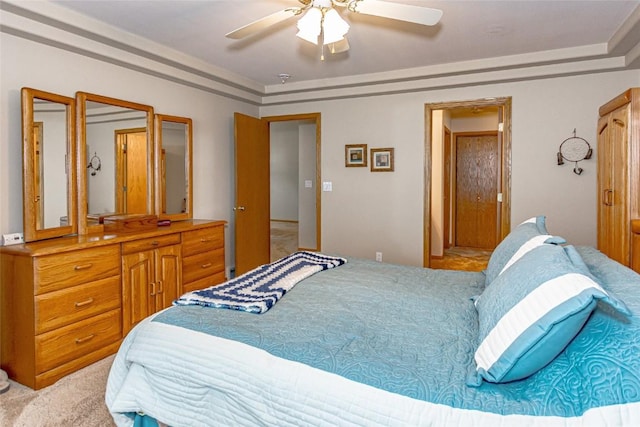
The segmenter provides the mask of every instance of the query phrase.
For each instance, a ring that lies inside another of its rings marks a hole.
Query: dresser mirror
[[[78,115],[78,200],[80,201],[78,211],[78,230],[80,234],[85,234],[103,231],[102,218],[108,215],[141,214],[153,214],[155,209],[154,196],[154,172],[152,166],[154,162],[153,115],[153,107],[79,91],[76,95]]]
[[[156,212],[160,219],[169,219],[174,221],[192,218],[192,172],[191,168],[192,160],[192,120],[188,118],[159,114],[155,115],[156,160]]]
[[[75,163],[75,99],[30,88],[21,88],[22,102],[23,172],[23,218],[24,238],[27,242],[73,234],[77,232],[76,210]]]

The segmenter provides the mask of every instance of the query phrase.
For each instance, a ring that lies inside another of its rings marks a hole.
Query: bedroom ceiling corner
[[[255,34],[236,40],[225,37],[228,33],[279,11],[303,7],[312,0],[210,1],[147,0],[119,2],[116,8],[110,0],[50,0],[46,2],[80,17],[96,20],[121,32],[122,37],[110,43],[135,43],[135,36],[157,43],[176,53],[265,86],[268,92],[300,91],[313,86],[344,86],[363,81],[408,81],[442,74],[451,75],[497,70],[514,70],[540,65],[557,67],[568,63],[579,64],[577,72],[595,72],[621,66],[618,60],[614,66],[607,59],[622,58],[622,67],[640,66],[640,61],[633,55],[634,47],[640,43],[640,0],[607,1],[603,0],[548,1],[544,0],[501,1],[385,0],[396,7],[409,6],[443,11],[436,25],[423,25],[335,8],[349,27],[347,34],[350,49],[321,59],[319,47],[296,36],[299,31],[295,18],[282,20]],[[291,76],[283,86],[278,75],[284,72]],[[91,37],[92,25],[86,25],[83,35]],[[83,25],[74,19],[65,25]]]

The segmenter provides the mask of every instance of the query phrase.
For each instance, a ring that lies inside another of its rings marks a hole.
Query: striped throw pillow
[[[579,255],[572,246],[564,247],[552,244],[542,244],[528,251],[501,273],[476,301],[479,323],[479,344],[474,355],[475,371],[469,379],[468,384],[474,386],[480,385],[483,380],[496,383],[508,382],[526,378],[544,367],[560,354],[579,332],[595,309],[598,300],[604,301],[623,314],[631,315],[624,303],[604,290],[594,279],[580,260]]]

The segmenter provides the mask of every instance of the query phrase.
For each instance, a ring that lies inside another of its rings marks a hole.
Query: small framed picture
[[[371,172],[377,172],[394,171],[394,148],[377,148],[370,150],[371,154]]]
[[[367,167],[367,144],[354,144],[352,145],[345,145],[345,167]]]

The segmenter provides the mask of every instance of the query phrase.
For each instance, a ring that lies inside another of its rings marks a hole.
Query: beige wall
[[[270,184],[271,220],[298,221],[298,247],[312,249],[316,247],[316,124],[305,121],[292,120],[294,121],[270,122],[271,180]],[[305,187],[305,181],[311,181],[311,187]]]
[[[298,122],[293,122],[284,121],[270,123],[270,216],[271,220],[298,221],[298,182],[299,168],[298,164],[299,154],[299,141]]]
[[[81,90],[152,105],[160,113],[188,116],[194,119],[194,212],[197,217],[228,219],[233,230],[231,207],[234,200],[233,163],[233,111],[254,115],[271,115],[322,112],[322,178],[333,183],[333,192],[322,192],[322,249],[327,252],[371,258],[380,250],[386,261],[421,266],[423,242],[424,103],[509,96],[513,98],[513,123],[512,224],[536,214],[547,214],[550,231],[564,235],[571,243],[594,245],[596,240],[595,186],[596,182],[595,158],[584,162],[585,173],[578,177],[569,168],[556,166],[555,157],[559,144],[575,130],[594,145],[598,106],[630,86],[640,86],[640,73],[636,71],[611,72],[586,75],[386,95],[287,104],[259,108],[253,105],[75,54],[70,52],[2,33],[0,76],[3,125],[0,130],[0,233],[22,230],[20,87],[29,86],[69,96]],[[395,173],[372,173],[366,168],[344,168],[344,144],[366,143],[370,147],[395,147]],[[233,264],[233,235],[228,233],[229,265]]]
[[[578,245],[596,245],[596,158],[583,162],[584,173],[579,176],[572,173],[570,167],[557,166],[555,158],[560,143],[575,131],[594,146],[596,139],[596,123],[599,106],[629,87],[640,85],[640,73],[636,70],[498,84],[493,84],[391,95],[261,107],[260,114],[268,116],[319,111],[322,115],[322,180],[333,182],[333,191],[322,193],[322,249],[327,252],[373,259],[376,251],[381,251],[385,261],[413,265],[422,265],[423,231],[424,104],[508,96],[512,97],[512,225],[538,214],[545,214],[550,232],[563,235],[569,242]],[[344,144],[366,143],[370,147],[395,147],[395,173],[372,173],[366,168],[344,168]]]
[[[234,199],[233,190],[233,115],[235,111],[257,116],[258,108],[252,105],[103,62],[6,34],[0,32],[0,119],[0,233],[22,232],[22,162],[20,89],[25,86],[73,97],[76,91],[84,91],[154,106],[156,113],[190,117],[193,121],[194,216],[198,218],[211,218],[229,220],[231,225],[227,228],[227,253],[229,266],[233,264],[232,258],[233,250],[232,239],[233,221],[231,206]]]
[[[316,236],[316,189],[318,184],[316,181],[316,123],[300,123],[299,128],[299,171],[298,193],[299,207],[298,213],[299,227],[299,247],[309,249],[316,248],[317,243]],[[312,187],[305,186],[305,181],[311,181]]]

